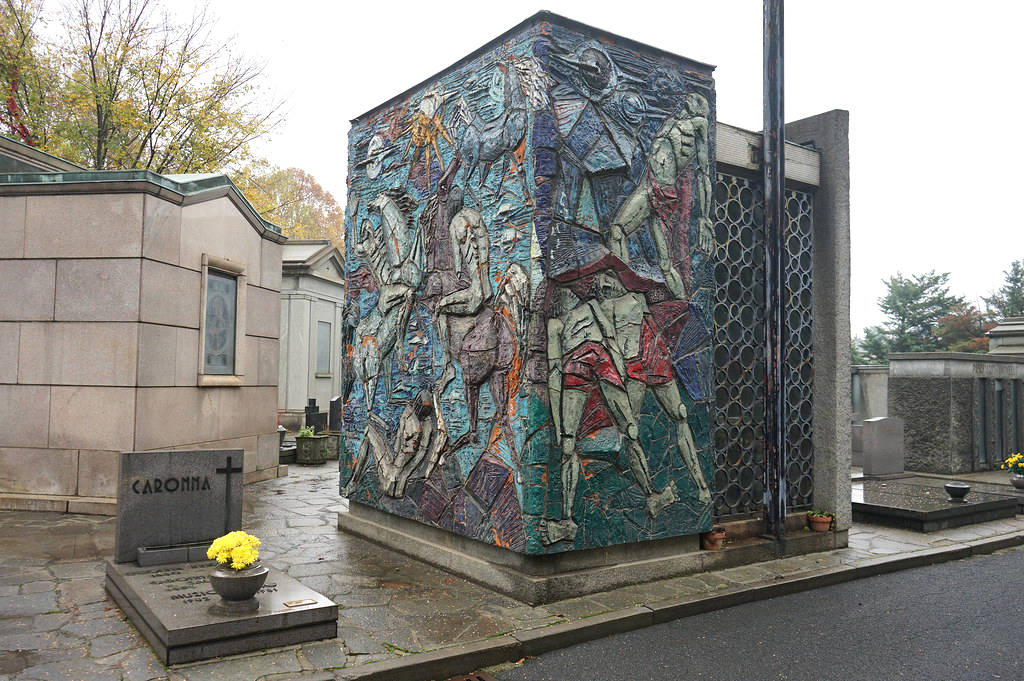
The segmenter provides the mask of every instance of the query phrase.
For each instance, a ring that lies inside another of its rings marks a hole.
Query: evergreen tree
[[[890,352],[890,344],[883,328],[879,326],[866,327],[864,338],[859,340],[858,352],[861,364],[874,365],[883,365],[888,364],[888,356]]]
[[[1024,316],[1024,260],[1017,260],[1012,262],[1009,270],[1004,271],[1004,283],[997,292],[993,293],[991,297],[983,297],[989,315],[997,321],[1010,317],[1019,317]]]
[[[950,294],[948,285],[949,273],[938,273],[934,271],[904,277],[900,272],[884,281],[888,291],[886,295],[879,299],[879,306],[888,319],[878,332],[888,344],[889,352],[913,352],[934,351],[942,349],[942,344],[935,332],[942,317],[952,314],[958,307],[965,305],[964,298]],[[870,335],[866,329],[866,340]]]

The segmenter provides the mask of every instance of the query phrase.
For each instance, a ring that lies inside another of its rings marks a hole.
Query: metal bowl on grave
[[[944,488],[949,497],[946,501],[957,503],[964,503],[966,495],[970,492],[971,486],[966,483],[958,481],[950,481],[944,484]]]

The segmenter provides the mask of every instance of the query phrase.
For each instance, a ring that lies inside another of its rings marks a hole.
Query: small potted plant
[[[1000,466],[1001,469],[1010,471],[1010,481],[1014,488],[1019,489],[1024,489],[1024,454],[1020,453],[1016,453],[1005,459]]]
[[[710,550],[714,551],[721,550],[726,534],[725,529],[719,525],[714,525],[709,532],[701,534],[701,545],[704,550]]]
[[[241,531],[234,531],[216,539],[207,550],[207,558],[217,561],[218,565],[210,576],[211,585],[216,593],[221,596],[222,601],[221,605],[231,612],[237,613],[254,611],[260,607],[255,595],[266,581],[270,569],[260,564],[258,548],[261,542],[258,538]]]
[[[834,515],[830,512],[819,510],[812,510],[807,513],[807,518],[810,529],[816,532],[825,532],[829,531],[834,520]]]
[[[327,445],[328,435],[317,435],[312,426],[307,426],[300,429],[296,437],[296,463],[306,465],[318,465],[323,464],[326,459],[325,452]]]

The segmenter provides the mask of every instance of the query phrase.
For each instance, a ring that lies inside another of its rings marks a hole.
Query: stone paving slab
[[[19,681],[79,679],[83,681],[324,681],[332,679],[411,681],[437,679],[654,623],[884,572],[1024,545],[1024,516],[925,534],[856,523],[849,531],[849,547],[632,586],[534,608],[384,548],[340,532],[335,527],[338,503],[336,463],[314,468],[293,467],[291,476],[247,486],[242,528],[262,538],[262,559],[339,604],[339,639],[166,668],[102,591],[103,560],[113,551],[114,518],[20,511],[0,512],[0,681]]]

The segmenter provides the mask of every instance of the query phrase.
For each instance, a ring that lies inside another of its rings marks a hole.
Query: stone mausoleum
[[[329,240],[304,240],[290,239],[283,248],[281,294],[281,357],[279,371],[278,411],[280,424],[294,431],[304,425],[304,413],[309,399],[316,399],[319,410],[326,411],[330,400],[341,392],[344,301],[344,266],[341,254]]]
[[[0,150],[8,174],[0,175],[0,435],[0,508],[112,514],[114,510],[120,452],[166,449],[244,449],[247,482],[279,475],[275,409],[278,377],[282,235],[276,227],[262,220],[225,176],[162,176],[146,171],[87,172],[4,138]]]
[[[428,80],[354,120],[350,134],[346,271],[352,388],[345,405],[340,485],[351,509],[338,515],[340,526],[479,580],[531,603],[709,567],[697,540],[715,522],[735,521],[734,532],[755,534],[763,503],[763,248],[758,171],[759,135],[717,123],[713,67],[542,12]],[[843,546],[849,522],[848,185],[845,111],[792,123],[787,147],[786,320],[788,503],[793,511],[817,506],[837,511],[837,531],[822,538],[795,536],[778,552]]]

